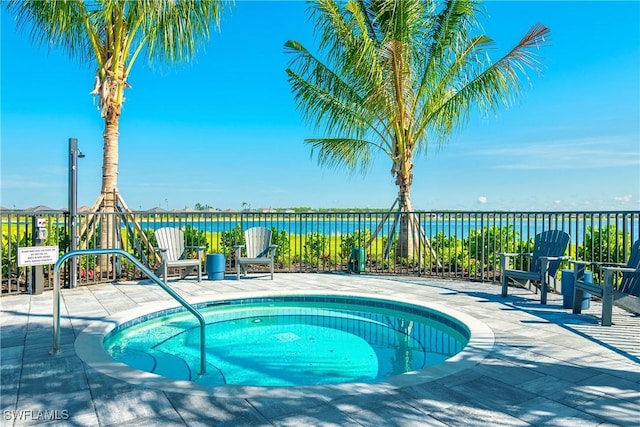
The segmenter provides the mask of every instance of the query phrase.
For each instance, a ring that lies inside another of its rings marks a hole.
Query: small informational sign
[[[24,247],[18,248],[18,267],[55,264],[59,257],[58,255],[59,251],[58,246],[35,246],[31,247]]]

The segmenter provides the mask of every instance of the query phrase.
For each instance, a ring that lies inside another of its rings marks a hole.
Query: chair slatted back
[[[531,272],[541,272],[541,262],[540,257],[545,256],[563,256],[569,243],[570,237],[567,233],[559,230],[548,230],[536,235],[534,239],[534,245]],[[560,264],[560,261],[551,261],[549,264],[549,270],[548,274],[552,277],[555,276]]]
[[[619,287],[619,291],[632,295],[640,297],[640,275],[639,271],[634,273],[624,273]],[[630,258],[626,266],[627,267],[635,269],[640,269],[640,239],[634,242],[632,248]]]
[[[158,247],[163,249],[167,249],[166,256],[168,261],[178,261],[183,255],[185,247],[184,238],[184,233],[178,228],[165,227],[157,229],[154,233]]]
[[[270,229],[263,227],[253,227],[245,230],[245,245],[248,258],[254,258],[267,257],[269,253],[269,247],[271,244],[272,231]]]

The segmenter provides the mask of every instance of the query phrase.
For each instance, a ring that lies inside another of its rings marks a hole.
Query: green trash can
[[[366,254],[364,248],[360,247],[354,247],[352,250],[351,255],[348,262],[348,271],[354,273],[359,274],[365,271],[366,258]]]

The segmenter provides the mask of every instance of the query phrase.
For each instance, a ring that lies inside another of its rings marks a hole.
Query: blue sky
[[[296,39],[315,52],[313,29],[303,2],[238,2],[223,15],[222,28],[192,63],[169,67],[138,60],[131,75],[120,126],[119,191],[132,209],[195,207],[196,202],[223,209],[282,207],[390,207],[397,195],[388,158],[380,154],[366,175],[321,167],[302,140],[315,135],[295,108],[284,71],[289,59],[282,49],[285,40]],[[485,3],[488,15],[482,19],[484,31],[497,42],[494,58],[513,46],[534,23],[540,22],[552,29],[552,42],[541,51],[546,68],[542,76],[532,75],[531,82],[514,106],[486,119],[477,115],[442,148],[433,146],[416,160],[411,198],[415,209],[520,210],[640,210],[640,2],[528,2],[494,1]],[[92,66],[77,63],[62,52],[31,44],[27,31],[17,32],[13,19],[3,8],[1,18],[1,206],[21,208],[42,204],[59,209],[67,206],[68,138],[77,138],[85,158],[79,160],[79,205],[92,205],[100,192],[103,122],[90,93],[93,82]]]

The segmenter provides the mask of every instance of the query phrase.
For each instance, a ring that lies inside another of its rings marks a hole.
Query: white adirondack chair
[[[162,262],[155,274],[159,272],[165,282],[166,282],[169,268],[184,268],[184,272],[181,276],[182,280],[195,269],[200,283],[202,274],[201,269],[201,260],[205,247],[201,246],[185,246],[184,232],[177,228],[164,227],[156,230],[154,234],[156,239],[161,256]],[[184,259],[186,249],[197,249],[198,255],[196,259]]]
[[[242,272],[246,277],[248,265],[269,265],[270,269],[271,280],[273,280],[274,270],[274,258],[277,245],[271,244],[272,231],[264,227],[253,227],[244,231],[245,241],[245,245],[234,245],[236,257],[237,280]],[[243,247],[245,254],[243,257]]]
[[[547,293],[549,280],[554,277],[562,260],[570,260],[570,257],[563,255],[571,238],[568,234],[559,230],[550,230],[537,234],[534,239],[534,244],[533,253],[522,254],[512,253],[500,253],[501,271],[502,297],[508,296],[508,285],[509,279],[522,280],[526,282],[540,282],[541,304],[546,304],[547,300]],[[524,255],[532,257],[531,267],[529,271],[509,269],[509,263],[510,257]]]

